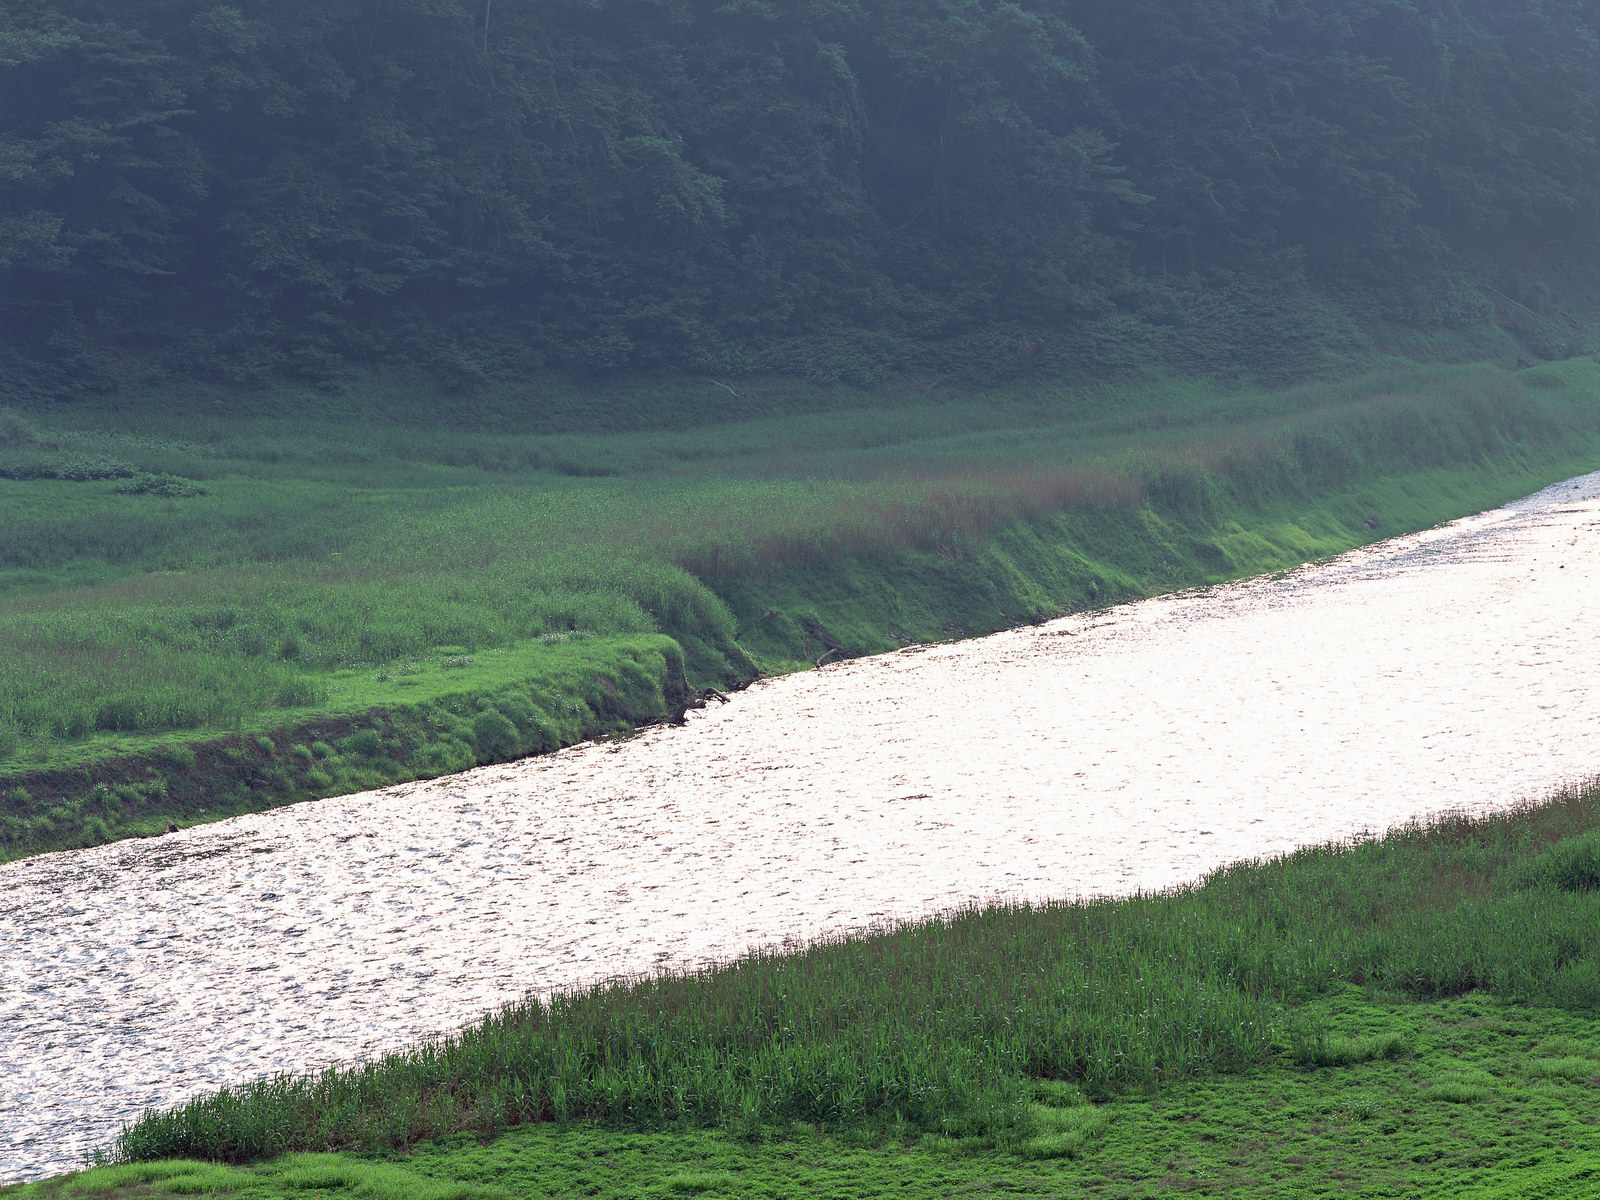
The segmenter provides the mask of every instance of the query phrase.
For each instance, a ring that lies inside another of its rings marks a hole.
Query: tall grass
[[[1016,1124],[1032,1078],[1070,1080],[1094,1094],[1244,1066],[1303,1043],[1283,1006],[1342,981],[1376,983],[1422,998],[1482,989],[1591,1010],[1600,1004],[1600,890],[1567,886],[1568,875],[1540,866],[1572,857],[1560,844],[1600,824],[1600,783],[1507,814],[1403,828],[1376,842],[1326,847],[1224,869],[1194,888],[1115,901],[978,909],[788,951],[756,951],[727,964],[678,975],[614,982],[512,1005],[456,1035],[356,1067],[265,1079],[141,1117],[115,1143],[120,1161],[183,1156],[239,1161],[305,1148],[388,1148],[460,1130],[487,1135],[519,1122],[584,1118],[632,1126],[696,1123],[746,1128],[795,1120],[833,1126],[880,1122],[938,1131],[1002,1135]]]

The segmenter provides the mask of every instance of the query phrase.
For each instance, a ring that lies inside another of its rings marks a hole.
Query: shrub
[[[169,745],[162,749],[161,756],[172,765],[181,769],[193,768],[196,761],[196,753],[192,748],[186,745]]]
[[[1349,1037],[1329,1034],[1325,1030],[1304,1028],[1295,1030],[1291,1036],[1291,1055],[1299,1065],[1309,1067],[1347,1066],[1378,1059],[1393,1059],[1409,1054],[1409,1045],[1402,1035],[1393,1033],[1361,1037]]]
[[[1566,892],[1579,893],[1600,890],[1600,829],[1561,842],[1532,861],[1519,873],[1519,880],[1523,886],[1551,888]]]
[[[1565,962],[1549,982],[1548,989],[1551,999],[1560,1006],[1579,1011],[1600,1009],[1600,962],[1587,958]]]
[[[135,474],[134,469],[128,464],[96,456],[84,457],[63,457],[47,460],[0,466],[0,476],[19,480],[50,479],[78,482],[127,478]]]
[[[520,730],[530,727],[534,722],[534,713],[532,705],[526,699],[513,695],[499,696],[496,707]]]
[[[0,408],[0,447],[40,446],[44,444],[35,428],[23,418],[21,414],[10,408]]]
[[[272,754],[276,752],[276,744],[272,738],[266,735],[262,735],[256,738],[256,744],[263,753]]]
[[[144,723],[141,705],[135,696],[125,695],[110,698],[102,701],[95,711],[94,728],[103,731],[129,731],[141,728]]]
[[[376,757],[382,750],[382,740],[377,730],[365,728],[354,733],[342,741],[343,748],[362,757]]]
[[[114,489],[117,494],[128,495],[152,495],[171,498],[185,498],[205,496],[210,493],[206,489],[193,481],[176,475],[141,472],[134,475]]]
[[[496,708],[489,708],[477,716],[473,723],[473,739],[480,755],[484,757],[506,757],[517,752],[520,746],[519,734],[513,722]]]
[[[325,760],[334,755],[333,747],[324,741],[319,740],[312,743],[309,748],[313,757],[319,760]]]
[[[302,707],[316,704],[327,696],[327,689],[323,683],[311,676],[302,675],[288,679],[279,686],[274,696],[275,703],[281,707]]]
[[[294,756],[301,759],[309,761],[313,758],[312,750],[304,744],[295,744],[290,747],[290,753]]]
[[[428,775],[446,775],[471,768],[477,760],[472,746],[456,738],[446,738],[426,746],[414,757],[414,766],[422,773]]]

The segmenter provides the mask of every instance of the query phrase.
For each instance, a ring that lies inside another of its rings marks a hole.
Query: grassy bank
[[[263,1081],[143,1118],[116,1146],[126,1165],[20,1190],[16,1200],[89,1194],[155,1196],[201,1191],[247,1196],[328,1195],[475,1197],[585,1195],[965,1195],[1000,1187],[1024,1195],[1154,1196],[1163,1194],[1569,1196],[1600,1183],[1600,1135],[1594,1122],[1600,1048],[1600,784],[1503,815],[1397,830],[1381,840],[1226,868],[1194,888],[1125,900],[976,911],[780,955],[757,954],[699,974],[618,984],[509,1008],[452,1038],[352,1069]],[[240,1164],[290,1154],[259,1167],[204,1166],[178,1159]]]
[[[95,744],[76,747],[85,758],[27,772],[11,784],[0,827],[11,830],[16,850],[97,842],[164,832],[169,824],[201,822],[282,805],[312,796],[346,794],[418,777],[449,774],[488,762],[544,753],[584,740],[682,717],[689,700],[679,644],[660,634],[548,640],[469,655],[448,649],[429,663],[413,663],[398,672],[405,690],[396,694],[359,671],[336,671],[329,677],[348,703],[316,717],[289,709],[261,713],[256,730],[201,738],[154,737],[123,742],[114,757],[97,756]]]
[[[866,1137],[792,1129],[753,1140],[720,1131],[628,1131],[583,1124],[525,1126],[486,1143],[464,1136],[420,1145],[404,1155],[298,1154],[248,1167],[170,1160],[103,1169],[21,1190],[8,1200],[74,1200],[79,1197],[160,1198],[204,1194],[253,1200],[360,1197],[364,1200],[501,1200],[584,1196],[610,1200],[703,1196],[721,1200],[858,1200],[877,1198],[1098,1196],[1111,1200],[1143,1200],[1184,1195],[1276,1200],[1287,1197],[1451,1197],[1455,1200],[1572,1200],[1600,1189],[1600,1131],[1592,1120],[1600,1044],[1588,1015],[1474,995],[1433,1002],[1405,1002],[1342,991],[1304,1006],[1302,1014],[1348,1039],[1394,1038],[1400,1052],[1339,1065],[1301,1064],[1288,1055],[1241,1073],[1124,1094],[1097,1105],[1044,1106],[1065,1116],[1080,1112],[1058,1154],[1043,1158],[949,1137]]]
[[[1584,358],[1523,371],[1376,361],[1342,378],[1276,391],[1169,381],[1069,393],[1045,388],[953,397],[752,384],[736,396],[707,381],[678,382],[673,400],[599,391],[587,420],[570,397],[499,397],[448,428],[373,396],[253,398],[246,417],[204,392],[176,396],[134,430],[116,411],[70,408],[0,417],[0,657],[0,856],[9,857],[499,760],[680,711],[692,690],[911,642],[975,633],[1143,594],[1284,567],[1495,504],[1600,461],[1600,365]],[[677,414],[671,428],[649,425],[657,412]]]

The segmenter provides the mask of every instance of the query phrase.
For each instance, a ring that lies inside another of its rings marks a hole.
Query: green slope
[[[891,397],[869,409],[857,397],[815,393],[809,410],[652,434],[556,434],[488,415],[476,429],[291,410],[269,418],[175,410],[163,423],[107,411],[15,417],[0,453],[0,506],[9,530],[0,563],[0,855],[17,856],[502,760],[681,713],[695,690],[905,644],[989,631],[1127,598],[1279,569],[1489,507],[1600,463],[1600,366],[1581,358],[1528,371],[1388,364],[1342,379],[1276,391],[1164,382],[1083,393],[1041,389],[946,398]]]

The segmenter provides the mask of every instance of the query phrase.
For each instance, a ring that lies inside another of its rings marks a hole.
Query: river
[[[266,1072],[344,1061],[457,1026],[523,992],[728,957],[747,947],[928,914],[973,900],[1107,895],[1184,883],[1222,863],[1371,831],[1448,809],[1482,810],[1541,795],[1600,766],[1600,477],[1595,473],[1495,511],[1274,577],[1146,601],[981,639],[919,648],[763,683],[672,728],[443,779],[241,817],[171,835],[0,865],[0,1181],[73,1168],[141,1110]]]

